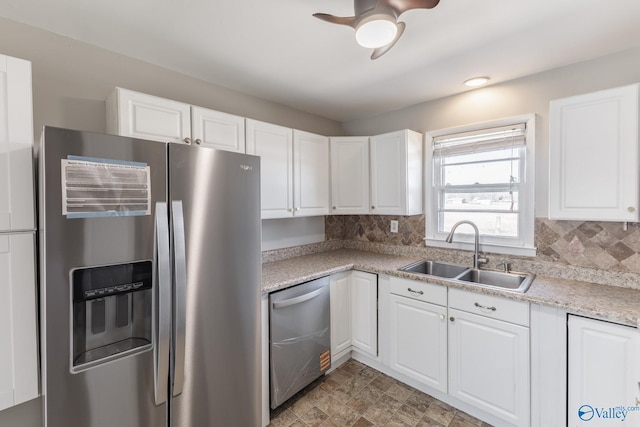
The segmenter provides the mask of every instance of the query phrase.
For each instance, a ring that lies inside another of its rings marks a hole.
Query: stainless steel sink
[[[534,274],[529,274],[510,272],[503,272],[487,270],[470,269],[454,278],[457,280],[489,287],[504,289],[524,293],[529,287],[535,276]]]
[[[399,270],[414,273],[436,276],[442,278],[479,286],[506,290],[523,293],[527,291],[535,277],[534,274],[511,272],[505,272],[490,270],[482,270],[459,265],[425,260],[416,262],[400,268]]]
[[[432,261],[420,261],[400,268],[400,270],[414,273],[425,274],[446,278],[453,278],[468,270],[468,267],[445,263]]]

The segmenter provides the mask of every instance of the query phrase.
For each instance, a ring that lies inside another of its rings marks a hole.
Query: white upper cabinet
[[[291,129],[268,123],[247,119],[246,124],[246,131],[247,153],[261,157],[260,167],[261,171],[261,201],[262,219],[293,217],[293,134]]]
[[[33,130],[31,76],[31,62],[6,56],[0,54],[0,232],[7,231],[31,230],[35,229],[33,170]]]
[[[329,193],[329,138],[322,136],[297,130],[293,130],[294,176],[294,216],[318,216],[330,214],[329,205],[330,200]]]
[[[202,146],[229,151],[245,153],[245,118],[230,114],[199,107],[191,107],[192,132],[191,133],[193,142]]]
[[[623,408],[637,406],[640,395],[640,332],[636,328],[570,315],[568,323],[568,414],[570,426],[585,425],[620,425],[624,419],[612,416],[608,408]],[[640,421],[640,413],[627,412],[625,425],[638,425]]]
[[[640,220],[639,211],[639,131],[638,124],[640,115],[639,102],[639,84],[627,86],[551,101],[550,106],[550,150],[549,217],[553,219],[576,220],[624,221],[636,222]]]
[[[329,138],[268,123],[247,119],[246,128],[247,154],[261,156],[261,199],[262,219],[285,218],[297,216],[326,215],[329,211]]]
[[[244,125],[244,118],[221,112],[137,92],[117,87],[107,100],[107,131],[113,134],[157,141],[192,144],[229,151],[244,152],[245,148]]]
[[[331,147],[331,197],[332,203],[331,214],[369,214],[369,137],[331,137],[330,141]]]
[[[107,131],[113,134],[163,142],[190,143],[191,129],[190,106],[187,104],[154,96],[136,92],[117,87],[107,100]]]
[[[381,215],[412,215],[421,214],[423,210],[422,138],[422,134],[409,130],[403,130],[371,137],[371,213]]]

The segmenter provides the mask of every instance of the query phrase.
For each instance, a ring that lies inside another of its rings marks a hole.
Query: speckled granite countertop
[[[346,249],[339,249],[308,255],[300,256],[278,261],[264,263],[262,267],[262,293],[268,293],[331,274],[353,269],[423,281],[505,297],[511,299],[527,301],[561,308],[572,313],[595,317],[633,326],[639,326],[640,314],[640,290],[543,276],[538,275],[527,292],[523,294],[486,288],[445,280],[432,276],[426,276],[398,271],[399,268],[421,258],[400,256]]]

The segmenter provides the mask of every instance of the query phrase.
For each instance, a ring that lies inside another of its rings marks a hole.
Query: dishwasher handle
[[[323,286],[323,287],[303,295],[292,298],[286,300],[273,303],[273,309],[278,309],[297,304],[307,301],[316,297],[329,290],[329,286]]]

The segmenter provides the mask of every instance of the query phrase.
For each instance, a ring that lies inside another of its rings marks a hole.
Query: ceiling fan
[[[354,6],[355,16],[349,17],[340,17],[324,13],[314,13],[313,17],[332,23],[349,26],[355,29],[357,41],[361,46],[374,49],[371,60],[379,58],[393,47],[405,30],[405,23],[396,21],[401,14],[412,9],[431,9],[438,5],[440,0],[354,0]]]

